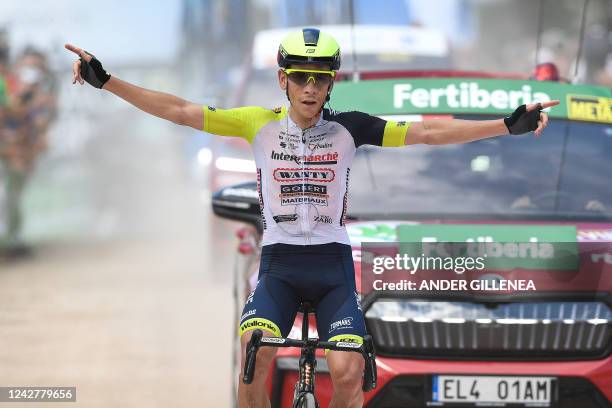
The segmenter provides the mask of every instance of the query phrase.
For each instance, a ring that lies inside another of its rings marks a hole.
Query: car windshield
[[[466,144],[442,146],[417,145],[398,148],[381,148],[364,146],[359,149],[351,172],[351,200],[350,213],[359,218],[394,216],[410,216],[460,218],[520,218],[525,217],[559,219],[610,219],[612,215],[612,191],[610,180],[612,173],[612,125],[560,120],[552,120],[542,136],[538,139],[532,134],[492,138]],[[456,117],[464,119],[488,119],[482,116],[464,115]]]

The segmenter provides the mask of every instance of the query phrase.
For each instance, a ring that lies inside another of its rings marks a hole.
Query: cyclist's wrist
[[[507,127],[503,118],[500,119],[492,120],[493,124],[494,122],[494,126],[495,132],[494,130],[495,135],[504,135],[509,134],[509,131]]]
[[[117,88],[119,82],[117,77],[113,76],[111,76],[108,81],[104,84],[102,85],[101,89],[114,93],[114,92]]]

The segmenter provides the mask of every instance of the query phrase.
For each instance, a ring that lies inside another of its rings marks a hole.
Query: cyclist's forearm
[[[131,84],[116,77],[112,76],[102,88],[118,96],[138,108],[146,112],[156,116],[173,122],[179,124],[183,124],[183,108],[189,103],[183,99],[167,93],[150,90]]]
[[[452,144],[469,142],[482,139],[501,135],[508,134],[508,130],[502,119],[494,120],[471,120],[449,119],[435,119],[423,121],[422,125],[425,131],[425,143],[435,145]]]

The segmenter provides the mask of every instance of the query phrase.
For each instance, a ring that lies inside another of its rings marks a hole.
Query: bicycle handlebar
[[[263,337],[263,332],[259,329],[254,329],[251,339],[247,345],[247,352],[243,380],[244,384],[250,384],[253,378],[256,361],[256,353],[261,346],[278,347],[296,347],[300,348],[311,347],[315,349],[323,349],[358,352],[363,356],[365,362],[364,373],[364,377],[362,389],[367,392],[377,387],[377,371],[375,359],[375,351],[371,336],[366,334],[363,338],[363,344],[347,342],[329,342],[312,339],[299,340],[295,339],[274,337]]]

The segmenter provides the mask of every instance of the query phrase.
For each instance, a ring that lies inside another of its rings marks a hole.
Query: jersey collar
[[[289,114],[290,107],[286,107],[287,111],[286,117],[287,117],[288,128],[292,130],[297,130],[301,132],[302,130],[291,118]],[[323,115],[323,110],[319,113],[319,117],[317,123],[309,129],[323,125],[325,121],[324,122]]]

